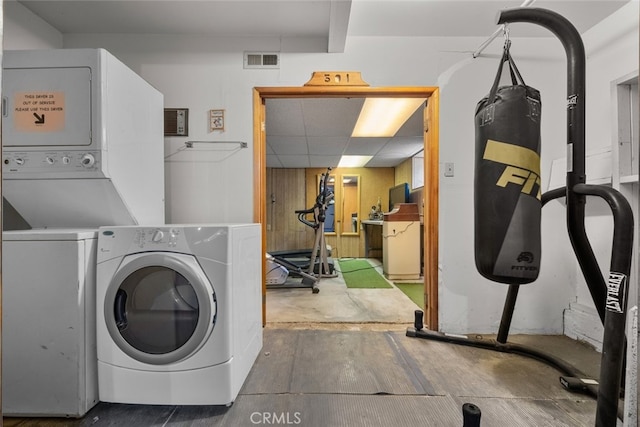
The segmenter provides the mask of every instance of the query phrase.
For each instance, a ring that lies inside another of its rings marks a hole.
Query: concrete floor
[[[272,327],[281,326],[285,324],[300,323],[304,324],[313,323],[362,323],[385,324],[395,328],[403,329],[413,324],[414,311],[420,308],[414,302],[395,286],[389,289],[348,289],[341,275],[338,271],[338,277],[321,279],[318,286],[320,292],[314,295],[309,288],[269,288],[267,292],[266,315],[267,323]],[[382,266],[379,260],[375,259],[368,260],[377,271],[382,274]]]
[[[290,329],[307,330],[311,329],[365,331],[406,331],[408,327],[413,327],[414,313],[419,307],[390,281],[391,289],[348,289],[339,271],[337,278],[323,278],[319,283],[320,292],[314,295],[309,288],[293,288],[267,289],[266,309],[267,329]],[[563,335],[512,335],[507,338],[509,343],[520,344],[546,352],[567,362],[591,378],[599,378],[601,354],[596,351],[589,344],[573,340]],[[384,276],[381,261],[373,258],[367,259],[379,273]],[[495,340],[496,334],[474,334],[472,338],[487,340]]]

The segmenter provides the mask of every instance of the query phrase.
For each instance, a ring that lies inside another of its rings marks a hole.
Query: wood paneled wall
[[[359,221],[363,219],[368,219],[371,207],[377,204],[379,197],[384,212],[388,207],[388,189],[394,186],[395,173],[393,168],[336,168],[331,171],[331,175],[336,176],[336,183],[341,182],[342,175],[360,175],[360,208],[358,212]],[[364,257],[364,235],[359,226],[359,234],[354,236],[350,235],[339,236],[334,233],[327,233],[326,238],[327,243],[333,247],[333,257]],[[318,176],[326,172],[326,168],[307,168],[306,173],[306,183],[307,203],[309,207],[314,205],[318,190]],[[336,184],[336,200],[340,200],[341,194],[341,187]]]
[[[266,173],[267,179],[267,197],[266,204],[267,224],[266,228],[267,240],[267,252],[271,251],[312,248],[314,243],[314,233],[311,228],[298,221],[295,211],[312,207],[306,202],[305,169],[275,169],[269,168]]]
[[[395,186],[407,182],[409,185],[409,189],[412,190],[412,160],[413,159],[409,158],[395,168]]]
[[[267,196],[266,205],[267,221],[267,251],[287,250],[313,248],[315,235],[312,229],[298,221],[295,210],[311,208],[316,200],[318,189],[318,176],[327,170],[324,168],[310,168],[306,169],[267,169]],[[342,175],[359,175],[360,195],[360,208],[358,212],[358,220],[368,219],[371,208],[380,199],[383,211],[388,211],[388,189],[401,182],[411,182],[411,159],[396,168],[335,168],[330,173],[336,177],[336,182],[340,183]],[[332,246],[332,257],[364,257],[364,233],[359,225],[358,235],[343,235],[339,236],[335,233],[326,233],[326,243]],[[342,188],[338,185],[336,189],[336,201],[340,200]],[[349,212],[354,211],[354,207],[349,206]],[[350,232],[350,224],[344,224],[348,228]]]

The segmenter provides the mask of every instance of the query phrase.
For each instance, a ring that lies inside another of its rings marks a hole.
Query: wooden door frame
[[[425,315],[425,326],[432,330],[438,330],[438,278],[439,182],[439,89],[435,87],[389,87],[343,86],[268,87],[254,87],[253,92],[253,122],[254,174],[253,221],[262,225],[262,253],[266,254],[266,133],[265,129],[266,117],[265,100],[281,98],[323,98],[386,97],[393,98],[402,97],[427,98],[427,105],[424,111],[424,123],[426,131],[424,135],[424,187],[423,191],[424,203],[424,271],[425,299],[424,303]],[[266,325],[266,267],[263,255],[262,282],[262,321]]]

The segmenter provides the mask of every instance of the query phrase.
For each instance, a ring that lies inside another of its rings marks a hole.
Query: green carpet
[[[368,261],[355,259],[353,260],[338,260],[340,270],[348,288],[390,288],[392,287],[374,268]]]
[[[424,293],[424,283],[400,283],[394,282],[394,285],[400,289],[404,293],[415,303],[420,307],[423,307]]]

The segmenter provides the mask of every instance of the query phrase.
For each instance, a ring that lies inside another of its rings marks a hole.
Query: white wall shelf
[[[613,164],[611,147],[604,148],[590,151],[585,154],[585,171],[588,184],[611,185],[612,183]],[[567,161],[566,158],[559,158],[552,161],[551,171],[547,191],[566,186]]]

